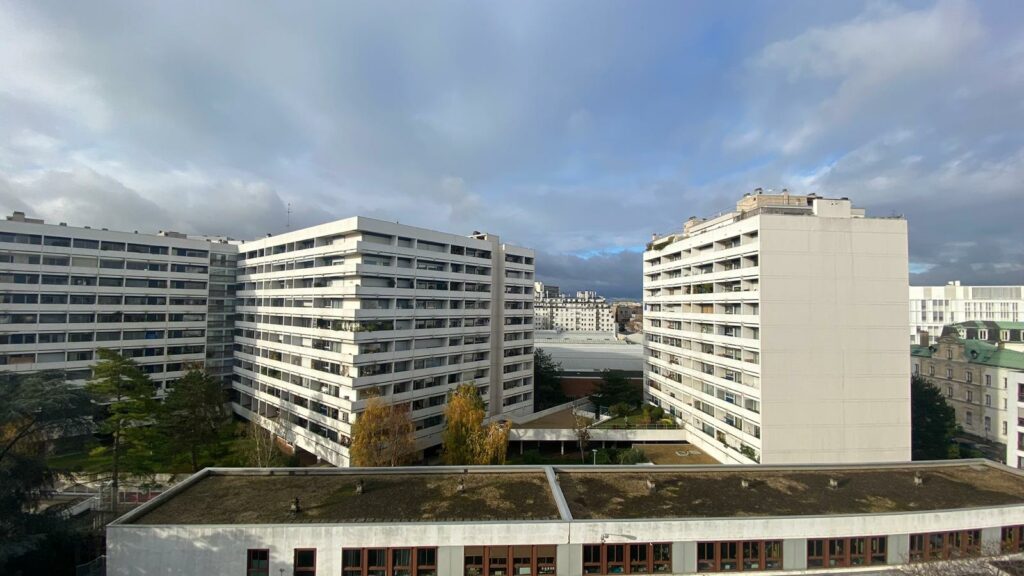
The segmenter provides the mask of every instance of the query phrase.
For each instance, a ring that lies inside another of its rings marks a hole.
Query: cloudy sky
[[[741,194],[757,186],[848,197],[875,214],[908,216],[913,283],[1024,283],[1024,6],[1019,0],[912,2],[421,2],[77,2],[34,0],[0,2],[0,211],[20,210],[54,221],[140,231],[167,229],[250,238],[285,230],[288,203],[293,227],[359,214],[460,233],[483,229],[538,250],[538,277],[567,289],[594,288],[613,298],[640,295],[640,248],[653,232],[676,231],[687,217],[729,209]]]

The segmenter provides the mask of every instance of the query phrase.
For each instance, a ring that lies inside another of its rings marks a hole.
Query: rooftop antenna
[[[291,202],[287,203],[286,216],[286,229],[290,229],[290,216],[292,211]]]

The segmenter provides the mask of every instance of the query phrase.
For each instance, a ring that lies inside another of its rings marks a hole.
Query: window
[[[464,576],[533,576],[542,575],[546,576],[556,574],[556,546],[471,546],[465,548],[464,563]],[[511,569],[509,562],[511,557]]]
[[[71,247],[71,239],[64,237],[46,236],[43,241],[43,245],[48,246],[67,247]]]
[[[73,242],[75,248],[94,249],[99,249],[100,245],[98,241],[78,238],[75,238]]]
[[[965,416],[965,421],[968,426],[973,426],[973,415],[971,411],[966,411]]]
[[[671,572],[671,545],[666,543],[646,544],[617,544],[583,545],[583,574],[617,574],[663,572]]]
[[[984,378],[985,382],[985,386],[990,387],[991,387],[992,383],[991,382],[991,376],[990,374],[986,374]]]
[[[966,531],[912,534],[910,538],[910,561],[914,562],[934,560],[943,560],[974,556],[980,554],[981,534],[980,530],[964,530]]]
[[[307,575],[311,575],[315,576],[316,572],[316,549],[295,549],[294,553],[293,572],[294,576]]]
[[[697,562],[698,572],[778,570],[782,568],[782,543],[779,539],[769,541],[736,541],[714,542],[697,542]]]
[[[269,549],[249,549],[247,552],[247,567],[246,576],[269,576]]]
[[[344,548],[342,552],[342,576],[437,576],[436,548]]]
[[[966,382],[971,383],[973,382],[973,372],[971,371],[966,371],[965,375],[966,381]]]
[[[1001,531],[1001,548],[1003,553],[1011,554],[1024,551],[1024,544],[1021,543],[1024,541],[1024,525],[1003,527]]]

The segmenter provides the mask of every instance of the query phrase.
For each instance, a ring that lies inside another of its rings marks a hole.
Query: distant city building
[[[984,460],[883,465],[778,467],[766,470],[750,467],[706,466],[518,466],[373,469],[205,469],[106,526],[106,574],[111,576],[208,574],[366,576],[438,576],[678,574],[769,572],[773,574],[902,574],[896,568],[910,564],[907,574],[993,574],[988,562],[1024,552],[1024,477],[1018,471]],[[977,558],[965,564],[926,562]]]
[[[537,329],[591,332],[616,332],[615,321],[611,306],[606,300],[593,291],[578,291],[574,298],[557,292],[557,287],[546,286],[542,283],[536,282],[534,288],[535,299],[534,303],[535,323]]]
[[[955,411],[957,423],[963,428],[964,432],[995,444],[1001,461],[1019,468],[1024,468],[1024,414],[1020,407],[1024,400],[1024,353],[1020,350],[1024,341],[1024,322],[965,322],[946,326],[941,336],[933,342],[927,334],[922,334],[920,343],[911,347],[912,372],[917,375],[923,376],[941,391]]]
[[[477,233],[468,237],[361,217],[354,217],[241,244],[239,258],[233,404],[235,412],[264,426],[289,442],[337,466],[348,466],[352,425],[372,393],[410,409],[420,448],[439,444],[448,393],[462,383],[476,384],[492,417],[533,411],[534,252],[502,243],[495,235]]]
[[[238,247],[226,239],[191,238],[175,232],[144,234],[48,224],[17,212],[0,223],[0,372],[30,372],[47,369],[65,370],[70,381],[84,383],[91,375],[90,367],[97,359],[96,348],[108,348],[134,360],[158,386],[157,393],[162,393],[167,383],[180,377],[192,365],[204,365],[214,374],[226,379],[230,374],[233,321],[234,264]]]
[[[680,233],[654,237],[644,254],[645,385],[650,401],[662,406],[690,431],[689,439],[721,462],[786,464],[798,463],[907,461],[910,457],[910,419],[909,374],[905,344],[908,273],[907,224],[902,218],[868,218],[848,200],[760,192],[742,197],[735,210],[706,219],[691,218]]]
[[[616,324],[619,331],[627,333],[636,333],[642,331],[643,309],[642,303],[636,302],[617,302],[612,305]]]
[[[953,281],[944,286],[913,286],[909,287],[910,309],[910,338],[912,343],[918,341],[918,332],[927,331],[934,338],[942,334],[944,325],[970,321],[1024,322],[1024,286],[964,286],[958,281]]]

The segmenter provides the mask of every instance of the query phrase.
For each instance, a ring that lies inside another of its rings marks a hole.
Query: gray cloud
[[[592,284],[614,296],[639,296],[639,257],[630,252],[656,232],[676,231],[687,217],[729,209],[741,193],[759,185],[850,197],[873,212],[908,214],[916,280],[1022,281],[1015,220],[1020,221],[1020,169],[1024,146],[1024,11],[1012,3],[927,2],[850,4],[793,0],[786,11],[773,6],[655,5],[526,2],[492,5],[456,2],[373,5],[322,3],[264,5],[227,1],[210,4],[69,3],[44,1],[0,4],[0,210],[22,209],[53,220],[132,230],[174,229],[247,238],[284,231],[288,204],[293,227],[359,214],[460,233],[482,228],[540,251],[539,273],[573,290]]]

